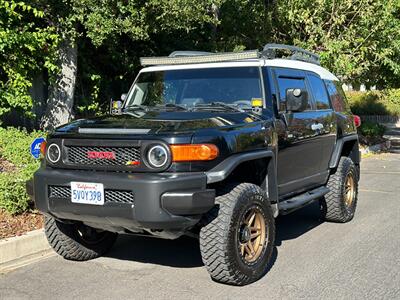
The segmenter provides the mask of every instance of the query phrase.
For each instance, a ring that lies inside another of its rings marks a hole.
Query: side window
[[[325,82],[331,102],[333,107],[335,111],[340,112],[345,112],[349,110],[343,89],[341,87],[339,82],[327,81],[325,81]]]
[[[329,99],[326,88],[324,83],[320,78],[315,75],[314,75],[309,74],[308,77],[312,90],[317,109],[319,110],[328,109],[330,108]]]
[[[285,110],[286,92],[287,89],[294,89],[298,88],[303,90],[307,90],[306,85],[305,78],[299,78],[289,77],[281,75],[280,74],[277,78],[279,93],[280,103],[279,107],[280,111]],[[311,104],[309,101],[307,109],[311,111]]]

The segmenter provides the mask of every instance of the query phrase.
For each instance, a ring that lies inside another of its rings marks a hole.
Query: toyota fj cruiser
[[[335,222],[349,222],[353,217],[356,209],[360,159],[356,127],[360,121],[349,109],[338,78],[319,65],[319,57],[311,52],[292,46],[269,44],[261,51],[248,51],[237,53],[174,52],[168,57],[141,58],[143,66],[129,92],[118,101],[112,102],[110,114],[92,119],[77,120],[56,129],[42,146],[43,158],[41,168],[34,174],[34,198],[38,209],[45,214],[45,232],[50,244],[59,255],[72,260],[88,260],[104,254],[113,244],[118,233],[145,234],[173,240],[185,234],[198,237],[203,261],[212,278],[219,282],[243,286],[258,279],[266,272],[273,251],[275,232],[275,218],[293,211],[315,201],[319,201],[323,218]]]

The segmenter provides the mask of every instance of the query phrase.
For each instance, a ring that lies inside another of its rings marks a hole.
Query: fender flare
[[[206,172],[207,180],[207,184],[215,183],[222,181],[228,177],[237,166],[244,162],[264,158],[269,158],[267,173],[264,187],[267,193],[269,199],[271,203],[277,203],[278,199],[277,172],[275,156],[274,152],[270,150],[261,150],[252,152],[235,154],[229,157],[220,163],[212,169]]]
[[[358,145],[358,135],[356,134],[352,134],[354,135],[350,135],[339,138],[337,141],[329,163],[329,167],[332,169],[337,167],[340,159],[343,147],[346,142],[352,141],[356,141]],[[359,164],[360,160],[360,155],[356,152],[357,161],[354,162]],[[358,152],[358,149],[357,148],[357,152]]]

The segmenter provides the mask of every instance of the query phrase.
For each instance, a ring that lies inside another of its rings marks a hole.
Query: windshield
[[[218,102],[231,105],[239,105],[244,108],[251,108],[251,100],[255,98],[260,99],[262,96],[259,69],[256,67],[231,67],[229,68],[210,68],[204,69],[172,70],[152,72],[145,72],[141,73],[128,95],[125,107],[140,106],[175,105],[189,108]]]

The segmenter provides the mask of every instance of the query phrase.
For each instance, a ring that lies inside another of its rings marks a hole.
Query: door
[[[315,122],[321,129],[318,133],[318,138],[320,141],[320,145],[322,148],[320,155],[320,169],[324,171],[329,169],[329,162],[336,142],[337,124],[336,115],[331,104],[326,85],[318,75],[314,73],[308,73],[307,76],[312,92],[313,100],[316,109],[314,114]]]
[[[325,174],[321,174],[321,153],[322,149],[320,135],[324,130],[323,125],[316,112],[311,89],[307,77],[306,73],[300,70],[278,68],[273,70],[276,86],[277,84],[277,100],[279,113],[279,117],[277,121],[278,141],[278,153],[277,157],[278,179],[278,187],[280,196],[309,189],[320,184],[324,179]],[[286,89],[299,89],[307,91],[309,96],[309,102],[306,110],[301,112],[291,112],[286,110]]]

